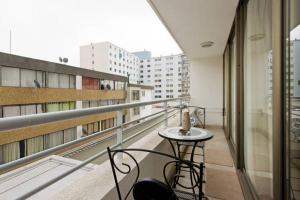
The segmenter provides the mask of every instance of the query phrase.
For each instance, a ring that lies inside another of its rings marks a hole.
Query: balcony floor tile
[[[216,200],[221,199],[240,200],[244,199],[240,184],[237,176],[233,161],[231,155],[224,133],[223,129],[219,128],[210,128],[209,130],[213,132],[215,136],[212,140],[206,142],[205,151],[206,158],[205,167],[205,178],[206,182],[204,185],[204,191],[206,195],[209,199]],[[195,155],[194,159],[197,163],[202,160],[201,156]],[[189,176],[186,176],[185,180],[181,180],[187,184],[189,181]],[[186,154],[184,158],[189,159],[190,154]],[[191,152],[191,147],[187,148],[187,152]],[[199,153],[201,152],[198,148],[195,153]]]

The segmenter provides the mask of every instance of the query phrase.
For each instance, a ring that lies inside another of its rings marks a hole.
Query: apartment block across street
[[[183,91],[187,96],[188,90],[186,83],[189,79],[188,80],[189,75],[188,70],[189,70],[189,65],[184,65],[185,60],[183,59],[184,55],[180,54],[178,55],[174,55],[155,57],[151,57],[151,53],[147,51],[141,52],[135,52],[134,54],[140,57],[140,83],[154,86],[154,95],[153,95],[155,99],[170,98],[176,98],[182,95]],[[186,71],[188,74],[182,74]]]

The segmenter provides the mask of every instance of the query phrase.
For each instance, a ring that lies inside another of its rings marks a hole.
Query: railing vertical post
[[[123,138],[122,136],[123,132],[123,125],[122,127],[123,121],[123,113],[122,111],[124,110],[118,110],[117,113],[117,126],[121,126],[121,127],[117,129],[116,134],[117,132],[117,141],[118,147],[116,147],[120,149],[122,148]],[[117,154],[121,156],[119,157],[122,158],[122,155],[121,154]]]
[[[168,115],[167,106],[168,106],[167,102],[168,101],[164,102],[164,107],[165,113],[164,114],[165,124],[165,128],[169,127],[168,126]]]
[[[183,107],[182,100],[181,98],[179,103],[180,111],[180,122],[179,126],[182,126],[182,112],[183,108],[181,107]]]

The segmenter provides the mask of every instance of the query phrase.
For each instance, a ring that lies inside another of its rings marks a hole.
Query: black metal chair
[[[195,200],[206,199],[202,190],[203,174],[203,163],[196,164],[187,160],[182,160],[174,156],[160,152],[150,150],[142,149],[117,149],[113,150],[108,147],[107,149],[116,186],[116,188],[119,200],[127,200],[131,193],[135,200],[177,200],[182,199],[187,200],[191,199]],[[166,161],[162,169],[162,175],[164,182],[151,178],[147,178],[141,179],[140,176],[141,169],[138,162],[131,153],[134,152],[141,152],[150,153],[154,155],[162,157],[166,159]],[[129,188],[129,191],[122,194],[118,179],[117,173],[128,175],[133,171],[134,168],[136,170],[133,183]],[[190,185],[185,185],[184,182],[180,182],[179,179],[185,177],[181,174],[174,174],[171,178],[167,179],[167,169],[173,166],[175,167],[179,165],[189,171],[188,178],[192,179],[192,181],[188,181]],[[127,156],[130,160],[126,159],[127,163],[121,162],[123,163],[115,162],[116,154],[121,154]],[[133,161],[133,166],[129,164],[129,160]],[[181,191],[184,189],[186,191]]]

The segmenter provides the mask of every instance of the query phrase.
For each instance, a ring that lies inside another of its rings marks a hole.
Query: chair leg
[[[206,173],[205,158],[205,145],[203,145],[202,150],[202,154],[203,160],[202,158],[203,162],[203,181],[205,184],[206,180]]]

